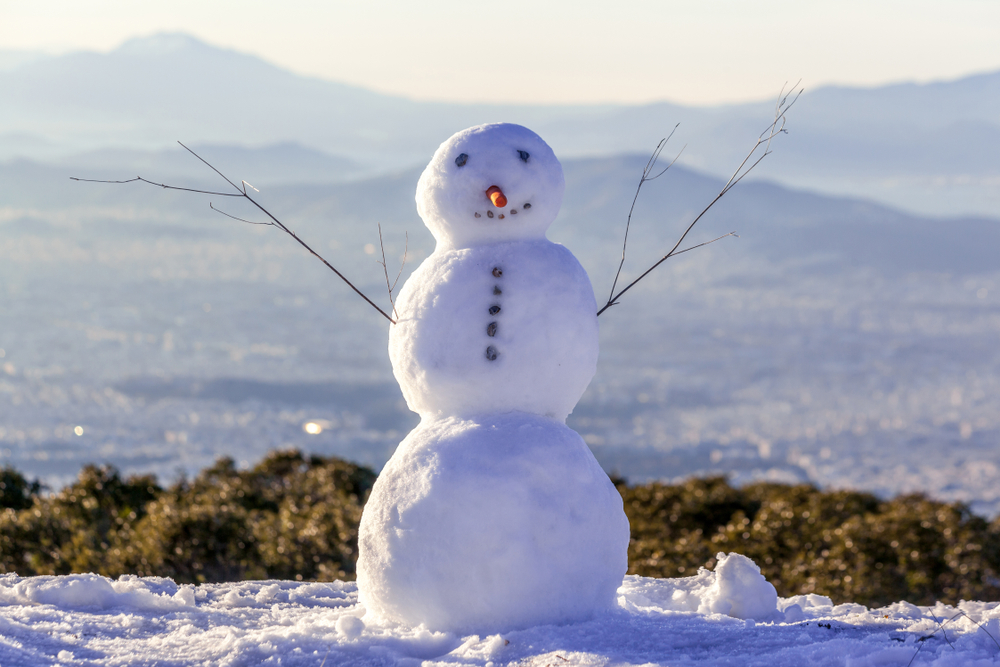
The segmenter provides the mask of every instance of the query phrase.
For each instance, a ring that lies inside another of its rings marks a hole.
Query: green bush
[[[351,580],[355,576],[358,524],[376,475],[369,469],[340,460],[285,451],[272,453],[251,470],[237,471],[231,459],[223,458],[192,480],[182,479],[165,490],[149,475],[124,478],[112,467],[86,466],[73,484],[52,495],[41,495],[41,486],[9,468],[0,471],[0,571],[31,575],[90,571],[114,577],[125,573],[173,577],[177,582],[210,582],[255,579]],[[701,567],[714,567],[716,553],[734,551],[752,558],[782,596],[814,593],[873,606],[904,600],[919,604],[1000,599],[1000,517],[989,523],[962,505],[937,502],[915,494],[884,501],[865,493],[763,483],[735,489],[719,476],[671,485],[657,483],[633,486],[616,479],[631,526],[629,573],[658,577],[691,576]]]
[[[135,476],[124,480],[113,467],[88,465],[82,469],[76,482],[48,498],[33,493],[30,506],[17,510],[8,507],[0,516],[0,570],[28,574],[64,574],[89,571],[105,573],[108,550],[121,539],[121,532],[127,533],[131,525],[142,518],[148,503],[162,491],[152,476]]]
[[[24,575],[93,572],[111,576],[129,573],[172,577],[179,582],[210,582],[268,578],[333,580],[353,579],[357,552],[357,531],[362,508],[376,476],[371,470],[335,458],[307,457],[296,451],[272,453],[251,470],[237,472],[232,460],[225,457],[190,481],[183,479],[164,491],[149,475],[124,479],[111,467],[86,466],[77,482],[51,497],[34,496],[30,508],[4,510],[0,517],[0,570]]]
[[[691,480],[674,486],[655,483],[634,487],[619,486],[632,527],[629,573],[668,578],[693,574],[698,566],[714,567],[716,552],[739,552],[753,559],[782,596],[807,593],[827,595],[836,602],[855,601],[872,607],[903,599],[916,604],[955,603],[962,599],[1000,600],[1000,518],[990,524],[963,505],[932,501],[920,495],[907,495],[883,502],[871,494],[849,491],[821,491],[811,486],[760,483],[734,490],[721,478]]]
[[[42,485],[36,480],[29,483],[22,474],[9,466],[6,466],[0,470],[0,509],[10,508],[16,510],[26,509],[32,505],[33,498],[41,493]]]

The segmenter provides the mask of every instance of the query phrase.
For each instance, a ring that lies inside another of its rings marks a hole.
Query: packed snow
[[[434,253],[409,277],[400,294],[389,334],[390,361],[407,403],[423,420],[397,449],[381,473],[363,513],[359,536],[358,583],[362,603],[378,618],[455,632],[488,631],[578,620],[609,609],[627,568],[629,528],[621,497],[580,435],[564,423],[596,372],[598,345],[597,306],[588,276],[571,252],[544,237],[559,211],[564,189],[563,169],[548,145],[528,128],[499,122],[458,132],[442,144],[419,180],[416,197],[418,211],[438,243]]]
[[[478,634],[434,632],[424,626],[408,627],[374,620],[358,600],[356,585],[344,582],[317,583],[273,581],[178,586],[169,579],[124,576],[116,580],[88,574],[35,578],[0,577],[0,663],[5,667],[147,665],[277,665],[319,667],[323,665],[474,665],[479,666],[628,665],[801,667],[920,665],[982,667],[1000,665],[1000,603],[963,602],[956,606],[917,607],[902,601],[878,610],[855,604],[833,605],[828,598],[815,595],[778,598],[750,561],[737,555],[720,556],[718,568],[684,579],[662,580],[628,576],[618,591],[615,607],[580,622]]]
[[[432,628],[470,632],[578,620],[610,607],[627,568],[629,526],[619,494],[579,435],[555,419],[515,412],[474,420],[426,420],[406,438],[380,475],[363,513],[359,539],[358,582],[366,609],[386,618]]]
[[[417,209],[438,243],[435,250],[407,280],[396,303],[397,323],[389,330],[389,351],[394,373],[409,407],[423,417],[464,416],[517,410],[566,420],[596,372],[598,352],[597,307],[588,275],[570,251],[544,237],[559,211],[564,187],[562,168],[545,141],[524,127],[508,124],[491,124],[462,130],[443,143],[420,178],[416,193]]]
[[[598,332],[594,294],[583,268],[566,248],[544,240],[499,243],[460,250],[437,251],[426,260],[407,281],[397,302],[398,324],[390,328],[390,360],[409,408],[423,416],[469,416],[485,412],[519,410],[566,420],[596,372],[598,352]]]
[[[561,208],[565,185],[562,167],[552,150],[538,135],[523,126],[507,123],[494,123],[469,128],[455,134],[440,145],[418,181],[416,197],[417,211],[437,242],[439,249],[462,248],[484,243],[493,243],[511,240],[542,239]],[[499,197],[483,195],[494,185],[499,189]]]

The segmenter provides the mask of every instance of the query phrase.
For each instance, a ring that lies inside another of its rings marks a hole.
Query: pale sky
[[[476,0],[366,0],[311,2],[300,0],[171,0],[163,4],[128,0],[0,0],[0,49],[39,50],[54,53],[76,50],[110,51],[127,38],[163,31],[184,31],[212,44],[251,53],[295,72],[423,100],[553,103],[673,101],[697,105],[771,98],[785,81],[802,80],[807,89],[830,83],[867,86],[900,81],[929,81],[1000,69],[1000,0],[690,0],[666,1],[520,0],[484,2]]]

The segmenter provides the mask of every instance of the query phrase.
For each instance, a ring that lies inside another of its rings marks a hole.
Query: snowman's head
[[[550,147],[531,130],[515,124],[497,123],[473,127],[457,133],[441,145],[419,179],[416,195],[418,213],[441,247],[461,248],[501,241],[542,238],[559,211],[564,191],[564,178],[561,166]]]

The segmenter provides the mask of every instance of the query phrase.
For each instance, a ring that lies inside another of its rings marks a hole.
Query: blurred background
[[[113,2],[3,1],[0,28],[0,464],[9,464],[58,488],[89,462],[111,462],[127,472],[153,472],[168,480],[227,455],[246,467],[277,447],[335,455],[379,468],[417,420],[406,408],[387,362],[387,322],[291,240],[273,228],[245,225],[212,212],[208,202],[254,221],[261,217],[239,202],[136,185],[103,185],[74,182],[69,177],[161,180],[188,187],[220,189],[225,183],[174,143],[181,139],[237,182],[243,178],[261,191],[257,199],[380,303],[388,306],[378,248],[381,224],[390,271],[406,256],[404,279],[434,247],[412,203],[417,177],[438,144],[460,128],[491,121],[519,122],[539,132],[562,158],[568,183],[563,210],[548,236],[572,249],[589,273],[600,303],[608,298],[630,203],[650,151],[680,122],[665,155],[685,150],[668,175],[644,187],[635,211],[624,281],[656,261],[722,186],[770,122],[779,93],[801,80],[805,89],[767,159],[704,218],[689,238],[692,245],[735,230],[739,235],[667,262],[600,318],[602,353],[597,375],[568,423],[585,437],[604,468],[636,482],[725,472],[738,482],[764,479],[962,500],[989,517],[1000,513],[1000,53],[1000,4],[985,2],[741,2],[511,3],[172,2],[168,8]]]

